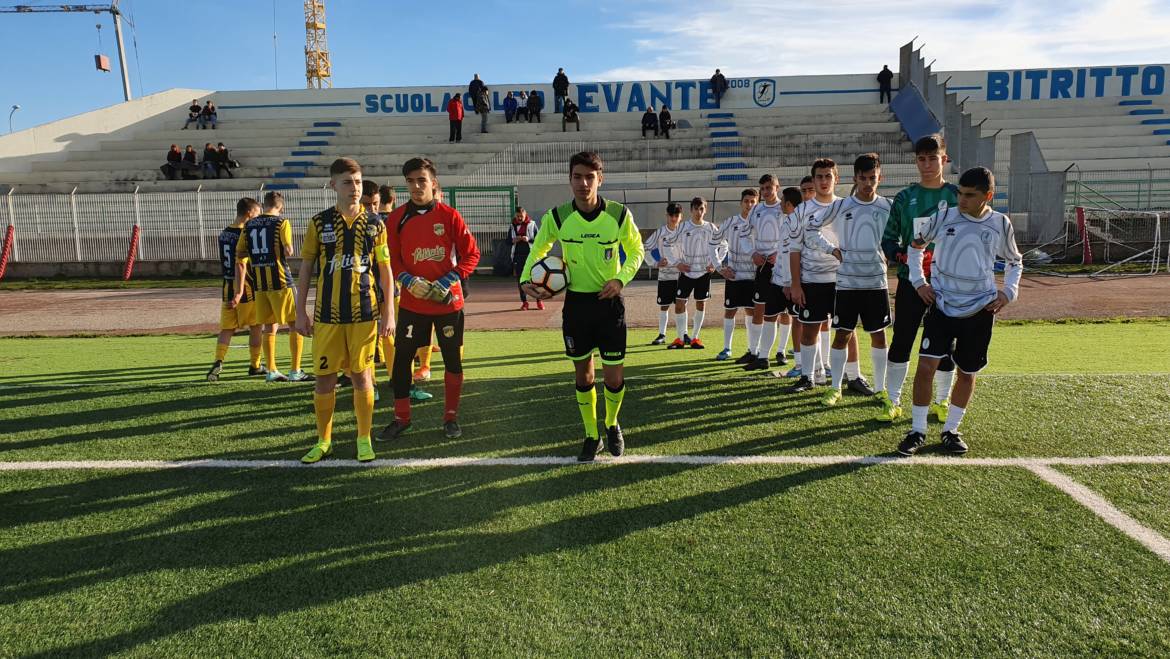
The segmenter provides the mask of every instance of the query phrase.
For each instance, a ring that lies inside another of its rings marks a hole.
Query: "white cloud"
[[[1167,61],[1166,38],[1170,33],[1170,0],[1037,0],[1031,3],[967,0],[940,0],[927,4],[915,0],[820,2],[783,9],[775,0],[681,0],[647,9],[608,12],[607,17],[625,16],[610,27],[629,31],[635,52],[642,58],[639,64],[586,73],[583,78],[605,80],[707,78],[717,66],[730,76],[866,73],[888,64],[896,71],[898,49],[916,35],[928,62],[936,58],[935,71],[1147,63]]]

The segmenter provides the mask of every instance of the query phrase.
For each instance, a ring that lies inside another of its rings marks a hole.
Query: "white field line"
[[[1102,496],[1066,475],[1041,464],[1035,464],[1027,468],[1046,482],[1060,490],[1085,507],[1109,524],[1144,546],[1165,561],[1170,563],[1170,540],[1154,530],[1147,527],[1114,506]]]
[[[1031,469],[1055,466],[1098,466],[1140,464],[1170,465],[1170,455],[1074,457],[988,458],[925,456],[910,458],[882,456],[859,456],[837,455],[817,456],[639,455],[635,454],[616,459],[599,455],[598,463],[615,465],[638,464],[688,465],[693,466],[792,465],[819,466],[844,465],[944,466],[957,467],[1014,467]],[[578,464],[574,457],[546,457],[465,457],[401,459],[380,459],[364,463],[349,459],[328,459],[313,465],[306,465],[296,460],[214,459],[180,460],[112,460],[8,461],[0,462],[0,471],[91,470],[230,469],[413,468],[566,466]]]

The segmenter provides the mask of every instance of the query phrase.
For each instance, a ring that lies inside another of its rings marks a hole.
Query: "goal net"
[[[1162,212],[1077,206],[1071,209],[1066,235],[1062,239],[1029,251],[1025,256],[1025,262],[1032,261],[1032,270],[1047,271],[1046,266],[1053,265],[1052,274],[1089,277],[1154,275],[1160,271],[1166,246],[1162,239],[1163,216],[1170,216]],[[1056,256],[1065,266],[1054,265],[1051,256]],[[1076,272],[1069,272],[1068,267],[1080,264]],[[1054,242],[1063,242],[1063,249],[1059,246]],[[1170,271],[1170,262],[1166,266]]]

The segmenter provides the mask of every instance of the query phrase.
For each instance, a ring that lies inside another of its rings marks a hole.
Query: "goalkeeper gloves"
[[[424,278],[415,276],[405,272],[399,274],[396,278],[402,289],[409,291],[415,297],[421,299],[427,299],[431,291],[432,283]]]
[[[453,301],[454,296],[451,292],[451,287],[460,280],[458,274],[451,270],[441,278],[430,284],[430,289],[425,299],[442,304],[449,304]]]

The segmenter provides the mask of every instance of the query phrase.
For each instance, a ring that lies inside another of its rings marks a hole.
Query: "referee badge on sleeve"
[[[614,251],[613,248],[606,248],[604,251],[604,261],[610,261],[613,259],[613,255]]]

